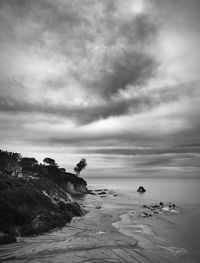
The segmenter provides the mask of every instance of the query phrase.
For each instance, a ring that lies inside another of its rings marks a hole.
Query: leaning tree
[[[76,174],[76,176],[79,176],[81,171],[84,169],[85,169],[85,168],[87,165],[86,159],[82,158],[84,159],[81,159],[79,163],[78,162],[74,168],[74,170]]]

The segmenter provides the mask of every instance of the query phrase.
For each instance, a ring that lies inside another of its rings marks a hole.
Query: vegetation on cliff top
[[[20,235],[27,235],[38,234],[54,228],[64,226],[66,222],[69,222],[73,216],[81,216],[84,212],[78,203],[74,202],[71,196],[71,194],[87,193],[86,181],[82,178],[70,173],[65,172],[65,168],[59,168],[55,161],[50,158],[46,158],[47,165],[41,164],[34,158],[22,157],[20,154],[0,151],[0,232],[7,233],[15,236]]]

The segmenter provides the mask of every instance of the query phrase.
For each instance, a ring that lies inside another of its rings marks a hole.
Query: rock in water
[[[142,193],[146,192],[146,191],[143,186],[140,186],[137,191],[137,192]]]

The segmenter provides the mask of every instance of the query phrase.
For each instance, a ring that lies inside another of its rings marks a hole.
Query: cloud
[[[102,69],[100,76],[88,83],[91,89],[98,89],[100,93],[107,99],[118,93],[118,92],[126,89],[128,85],[137,86],[144,84],[152,77],[155,71],[157,65],[155,59],[149,55],[144,53],[145,52],[131,51],[127,52],[126,50],[119,56],[117,56],[109,61],[109,66]]]
[[[170,0],[163,2],[145,0],[141,2],[137,0],[38,0],[0,0],[0,124],[2,132],[0,138],[1,144],[11,150],[14,146],[23,148],[27,152],[34,148],[38,155],[44,151],[56,152],[61,161],[63,152],[70,158],[70,153],[76,158],[85,152],[94,161],[93,171],[100,160],[109,167],[114,168],[116,159],[120,163],[118,168],[125,172],[131,171],[132,161],[140,170],[143,162],[145,169],[161,164],[163,166],[179,160],[179,153],[199,153],[199,148],[195,146],[199,141],[199,107],[200,95],[199,91],[198,54],[199,30],[197,1],[193,0],[189,7],[185,1],[177,0],[175,7]],[[157,157],[166,153],[175,156],[169,158]],[[148,157],[138,160],[134,159],[135,154]],[[193,28],[191,31],[190,20]]]
[[[36,2],[31,0],[27,1],[18,0],[14,1],[1,1],[0,28],[3,33],[0,45],[0,56],[2,60],[0,77],[3,103],[5,108],[5,101],[8,101],[8,110],[31,111],[39,110],[57,114],[58,113],[69,116],[79,121],[86,122],[94,121],[103,118],[129,113],[129,105],[123,100],[116,101],[112,99],[129,86],[133,89],[143,85],[155,75],[158,64],[157,60],[150,49],[151,44],[156,41],[158,26],[149,13],[136,14],[130,10],[131,1],[107,1],[86,0],[82,1],[60,1],[41,0]],[[100,105],[95,105],[93,116],[90,112],[93,107],[80,108],[68,106],[65,100],[75,101],[80,100],[87,104],[93,101],[101,101]],[[136,98],[134,104],[139,104]],[[9,91],[3,87],[9,87]]]
[[[0,96],[0,112],[30,113],[38,113],[63,117],[70,119],[81,125],[91,123],[96,121],[113,117],[137,114],[153,109],[162,105],[167,105],[174,102],[179,101],[184,104],[184,100],[189,101],[197,100],[200,97],[198,84],[193,83],[184,84],[180,83],[177,85],[154,88],[134,89],[134,91],[126,90],[117,96],[109,100],[101,100],[91,101],[91,103],[86,103],[83,101],[77,103],[71,102],[66,103],[63,100],[59,105],[51,101],[44,101],[39,98],[38,101],[28,101],[22,97],[16,99],[7,97],[3,96]],[[172,114],[175,116],[176,112]]]

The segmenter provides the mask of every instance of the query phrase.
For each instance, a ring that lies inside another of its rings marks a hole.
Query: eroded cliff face
[[[78,203],[73,201],[73,195],[84,194],[88,192],[85,180],[69,173],[53,171],[48,171],[43,174],[39,173],[35,176],[20,178],[15,177],[5,174],[0,174],[0,232],[8,234],[13,236],[39,234],[43,232],[48,231],[56,227],[61,227],[71,220],[73,216],[81,216],[85,214],[84,210]]]
[[[68,182],[66,186],[66,191],[71,194],[73,195],[86,194],[88,191],[87,186],[83,184],[74,184],[70,182]]]

